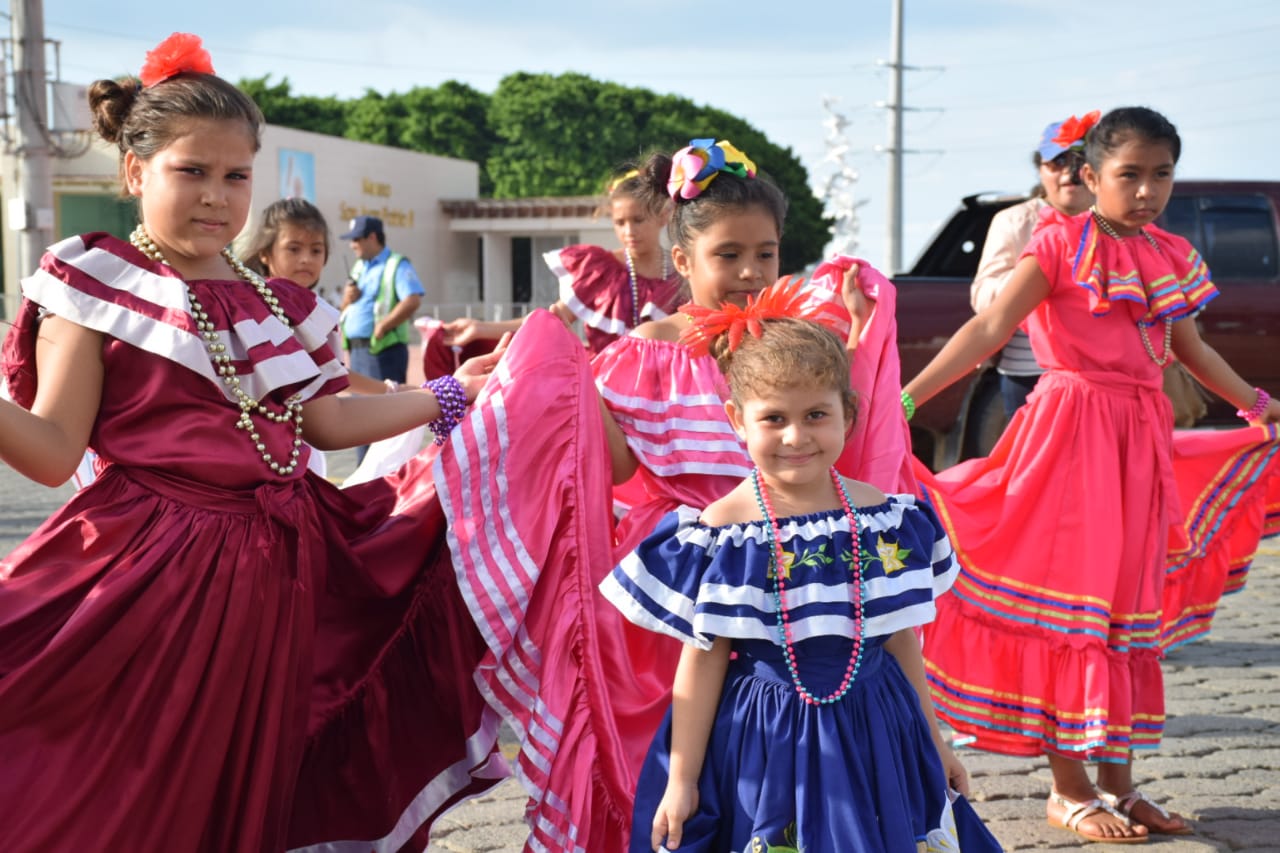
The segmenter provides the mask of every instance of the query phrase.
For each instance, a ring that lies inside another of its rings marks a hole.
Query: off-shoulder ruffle
[[[768,529],[760,522],[711,527],[699,523],[697,509],[682,507],[668,514],[650,537],[620,563],[601,585],[602,593],[634,623],[707,649],[715,636],[776,641],[777,633]],[[959,568],[949,542],[932,510],[909,495],[894,495],[878,506],[859,508],[864,593],[863,608],[866,636],[881,636],[933,620],[935,599],[949,588]],[[842,509],[778,520],[789,577],[786,595],[794,637],[798,640],[821,636],[851,636],[855,629],[846,567],[851,549],[849,522]]]
[[[1151,326],[1165,319],[1176,320],[1196,313],[1218,294],[1203,258],[1184,238],[1153,226],[1144,229],[1155,244],[1139,236],[1117,240],[1103,233],[1090,212],[1073,217],[1049,214],[1045,223],[1057,221],[1064,230],[1066,244],[1074,249],[1071,267],[1073,282],[1089,292],[1089,309],[1095,317],[1109,313],[1117,302],[1128,302],[1136,321],[1145,326]]]
[[[146,258],[135,247],[103,232],[67,238],[49,248],[35,273],[23,281],[24,305],[6,340],[3,358],[5,377],[15,401],[28,406],[35,395],[34,348],[41,309],[180,364],[214,382],[233,403],[237,399],[216,374],[192,314],[187,288],[192,286],[210,306],[220,301],[236,303],[225,315],[239,317],[232,327],[216,329],[232,358],[242,389],[258,401],[280,388],[306,399],[346,387],[346,371],[338,358],[337,311],[310,291],[284,280],[272,279],[271,288],[292,325],[282,325],[257,293],[244,282],[184,281],[169,267]]]

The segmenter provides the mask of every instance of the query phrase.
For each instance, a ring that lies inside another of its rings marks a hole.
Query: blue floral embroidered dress
[[[931,621],[936,597],[950,587],[958,568],[948,540],[932,511],[908,495],[895,495],[878,505],[859,509],[864,635],[860,669],[849,691],[834,704],[810,706],[798,695],[788,672],[778,631],[768,527],[763,521],[709,528],[698,521],[700,511],[684,506],[664,517],[654,532],[600,585],[605,596],[633,622],[708,650],[716,637],[732,638],[732,655],[699,782],[699,809],[685,825],[680,851],[798,850],[813,853],[860,851],[916,851],[920,841],[930,850],[988,851],[1001,849],[963,798],[953,800],[916,693],[884,643],[892,633]],[[848,519],[842,509],[777,520],[784,550],[785,594],[801,681],[814,695],[825,696],[838,687],[849,662],[856,623],[851,578],[852,538]],[[633,816],[631,851],[649,851],[650,826],[667,783],[671,726],[669,709],[642,768]]]

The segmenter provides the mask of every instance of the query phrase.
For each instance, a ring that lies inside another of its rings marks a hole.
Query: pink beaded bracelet
[[[1252,421],[1259,420],[1265,413],[1271,399],[1271,396],[1264,389],[1255,387],[1254,389],[1257,395],[1254,405],[1249,410],[1237,410],[1236,415],[1248,421]]]

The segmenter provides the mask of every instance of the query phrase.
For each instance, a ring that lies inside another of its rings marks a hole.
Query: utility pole
[[[880,64],[889,67],[891,72],[890,97],[889,102],[876,102],[875,106],[889,109],[889,138],[887,146],[876,146],[876,151],[888,153],[889,159],[889,181],[886,226],[886,268],[891,274],[903,271],[902,247],[903,233],[903,180],[904,158],[905,154],[930,153],[942,153],[936,149],[908,149],[904,147],[903,130],[903,112],[919,112],[922,108],[907,108],[903,102],[903,71],[944,70],[937,66],[906,66],[903,57],[903,10],[904,0],[892,0],[891,41],[891,60]],[[936,112],[936,107],[923,109]]]
[[[887,218],[886,258],[890,275],[902,271],[903,195],[903,140],[902,136],[903,110],[902,87],[903,69],[903,10],[904,0],[893,0],[891,31],[891,73],[889,109],[889,178]]]
[[[14,63],[13,92],[17,122],[13,139],[16,195],[10,199],[6,219],[9,228],[18,231],[18,269],[29,272],[34,270],[53,235],[53,198],[51,174],[51,148],[47,117],[48,101],[42,0],[11,0],[12,38]]]

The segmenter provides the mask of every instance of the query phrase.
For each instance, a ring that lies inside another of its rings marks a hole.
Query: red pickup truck
[[[1207,181],[1179,180],[1158,225],[1186,237],[1204,256],[1220,294],[1197,319],[1203,336],[1250,384],[1280,392],[1280,182]],[[940,230],[909,272],[893,278],[898,292],[898,342],[904,382],[916,374],[971,315],[968,290],[978,264],[987,229],[995,213],[1023,198],[971,196]],[[911,424],[914,452],[935,470],[965,458],[987,454],[1005,425],[994,371],[985,364],[967,379],[952,386],[920,408]],[[1202,424],[1237,423],[1232,405],[1213,397]]]

